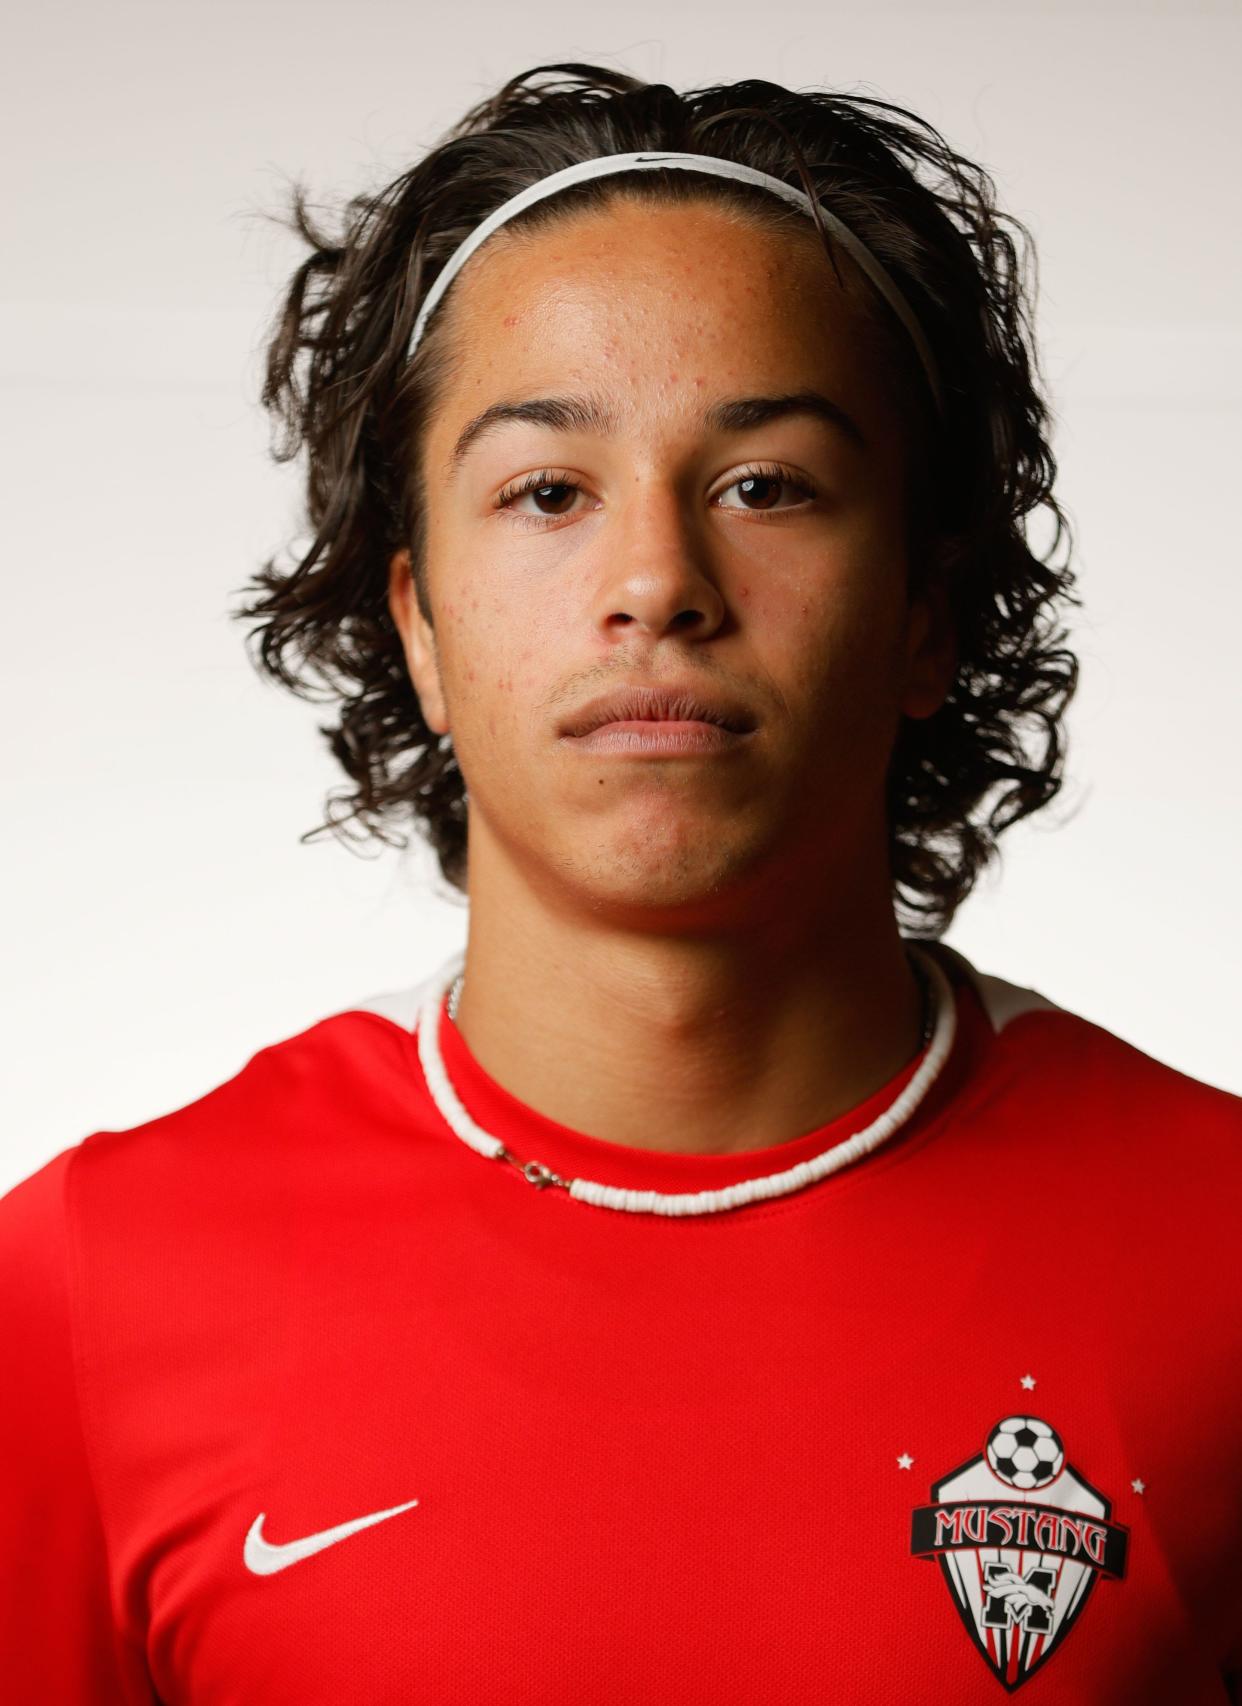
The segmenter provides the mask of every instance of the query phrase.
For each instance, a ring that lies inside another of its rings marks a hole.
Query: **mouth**
[[[749,709],[731,696],[689,685],[660,687],[633,682],[596,698],[575,711],[560,728],[560,736],[575,743],[602,745],[606,731],[612,731],[609,741],[638,734],[658,738],[664,744],[690,741],[697,746],[706,741],[711,730],[718,736],[741,736],[754,731],[758,722]],[[716,746],[729,744],[716,739]]]
[[[587,752],[663,756],[717,754],[742,745],[754,730],[733,729],[718,723],[686,718],[610,719],[579,735],[563,737],[571,747]]]

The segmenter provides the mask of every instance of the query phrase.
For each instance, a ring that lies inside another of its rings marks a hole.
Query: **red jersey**
[[[1184,1076],[1096,1025],[932,947],[954,985],[958,1029],[946,1065],[911,1119],[871,1154],[788,1196],[688,1218],[616,1211],[541,1188],[454,1134],[427,1090],[414,1031],[426,984],[350,1007],[256,1053],[234,1077],[185,1107],[128,1130],[98,1130],[51,1160],[0,1199],[0,1696],[11,1706],[149,1702],[250,1706],[432,1702],[437,1706],[754,1706],[761,1702],[987,1706],[1018,1690],[1035,1706],[1211,1706],[1239,1696],[1242,1532],[1242,1099]],[[723,1156],[632,1149],[569,1130],[517,1100],[484,1072],[441,1006],[443,1064],[468,1113],[518,1155],[582,1179],[665,1192],[714,1188],[810,1160],[884,1111],[917,1063],[838,1120],[768,1148]]]

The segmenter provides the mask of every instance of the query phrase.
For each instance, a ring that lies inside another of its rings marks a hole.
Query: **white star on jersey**
[[[1136,1493],[1142,1495],[1145,1491],[1145,1484],[1141,1478],[1136,1478],[1131,1481],[1132,1490]]]
[[[902,1453],[896,1460],[899,1468],[906,1470],[910,1469],[914,1460],[908,1453]]]
[[[1032,1390],[1036,1384],[1036,1379],[1032,1375],[1028,1373],[1021,1379],[1020,1383],[1023,1388],[1027,1390]]]

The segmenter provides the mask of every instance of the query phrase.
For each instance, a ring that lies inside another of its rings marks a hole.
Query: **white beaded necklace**
[[[416,1021],[417,1048],[427,1084],[438,1111],[457,1136],[482,1155],[511,1162],[538,1190],[550,1185],[564,1188],[570,1196],[599,1207],[674,1216],[719,1212],[797,1191],[835,1172],[879,1147],[911,1116],[939,1074],[951,1050],[956,1032],[956,1005],[948,979],[932,957],[917,946],[907,944],[927,977],[936,1019],[927,1051],[916,1071],[888,1108],[867,1126],[813,1158],[781,1172],[742,1181],[720,1189],[681,1193],[626,1189],[575,1178],[565,1179],[538,1161],[520,1162],[501,1141],[478,1126],[465,1109],[447,1075],[437,1036],[444,994],[457,979],[460,958],[455,956],[429,986]]]

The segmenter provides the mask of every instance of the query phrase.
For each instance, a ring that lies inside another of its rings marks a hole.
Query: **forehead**
[[[571,211],[532,228],[503,227],[465,265],[441,306],[440,334],[452,353],[431,426],[433,436],[502,396],[587,385],[614,395],[618,408],[700,412],[714,394],[759,389],[804,389],[819,381],[835,395],[846,390],[865,413],[884,355],[875,337],[865,285],[848,257],[838,252],[839,282],[811,221],[782,226],[708,200],[664,203],[629,198],[621,192],[599,208]]]

